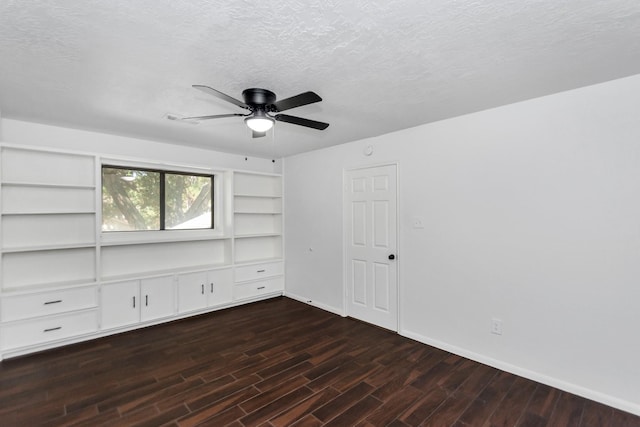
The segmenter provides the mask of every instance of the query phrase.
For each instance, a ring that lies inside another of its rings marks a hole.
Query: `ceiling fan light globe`
[[[252,130],[256,132],[265,132],[271,129],[274,124],[274,120],[268,117],[249,117],[245,119],[246,125]]]

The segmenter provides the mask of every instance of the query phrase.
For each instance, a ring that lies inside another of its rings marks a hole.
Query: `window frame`
[[[175,232],[181,229],[167,229],[166,226],[166,174],[209,178],[211,189],[210,197],[211,207],[211,226],[206,228],[183,229],[182,230],[216,230],[215,221],[215,174],[200,174],[188,172],[174,171],[165,170],[160,173],[160,197],[161,201],[160,212],[160,231],[168,231]]]
[[[154,165],[141,165],[133,163],[126,163],[105,161],[101,163],[99,172],[100,184],[100,192],[99,196],[100,206],[99,231],[103,242],[129,240],[128,236],[145,241],[166,240],[166,231],[176,235],[177,240],[182,240],[179,235],[184,235],[184,240],[189,240],[194,234],[200,234],[207,238],[214,237],[223,233],[216,224],[220,224],[219,215],[222,211],[219,205],[219,173],[214,171],[197,171],[179,168],[159,168]],[[104,188],[103,174],[105,168],[135,171],[145,171],[159,174],[159,229],[145,230],[103,230]],[[211,227],[203,228],[175,229],[167,229],[165,224],[166,214],[166,175],[177,175],[209,178],[211,182]]]

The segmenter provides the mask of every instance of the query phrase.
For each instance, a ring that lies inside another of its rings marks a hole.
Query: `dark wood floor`
[[[284,426],[415,426],[640,426],[640,418],[544,385],[533,382],[410,340],[355,320],[342,318],[285,298],[271,300],[2,362],[0,366],[0,426],[114,425],[123,426],[139,425]]]

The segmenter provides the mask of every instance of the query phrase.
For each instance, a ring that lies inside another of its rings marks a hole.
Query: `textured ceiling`
[[[203,0],[3,0],[0,4],[0,111],[3,116],[256,156],[279,157],[369,137],[454,116],[634,74],[640,73],[640,3],[636,0],[388,0],[384,1],[286,0],[271,2]],[[312,89],[325,101],[291,110],[286,113],[332,124],[324,132],[280,122],[266,138],[253,139],[239,117],[213,120],[194,125],[165,119],[166,114],[197,115],[243,112],[239,108],[191,88],[192,84],[208,85],[239,99],[244,88],[261,87],[274,91],[282,99]]]

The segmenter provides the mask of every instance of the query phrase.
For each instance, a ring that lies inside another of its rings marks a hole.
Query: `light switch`
[[[413,217],[412,220],[412,228],[415,229],[424,229],[424,218],[422,217]]]

